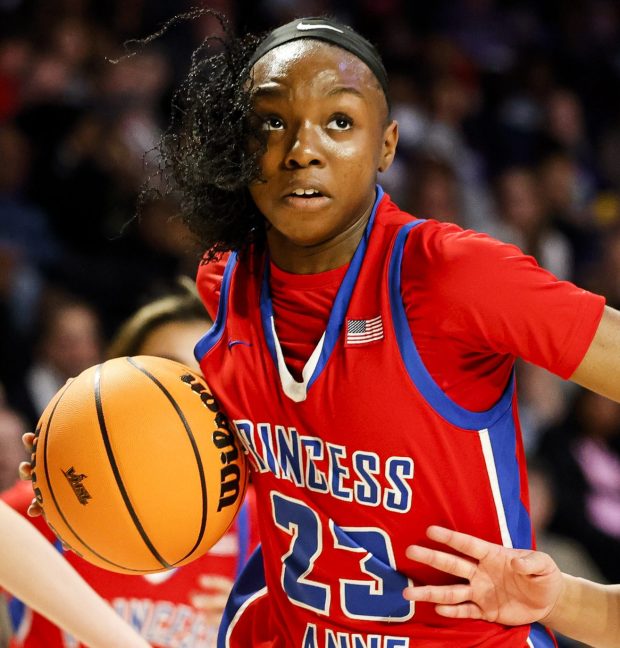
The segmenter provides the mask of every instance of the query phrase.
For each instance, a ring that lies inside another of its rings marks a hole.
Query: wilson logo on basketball
[[[82,482],[88,475],[76,473],[74,467],[70,467],[67,471],[62,471],[73,490],[80,503],[84,505],[88,504],[88,501],[93,499]]]
[[[217,428],[212,434],[213,443],[221,451],[220,458],[222,465],[220,472],[220,495],[217,508],[218,512],[224,508],[235,504],[240,496],[241,488],[241,471],[237,463],[240,455],[235,435],[231,428],[227,417],[221,412],[215,399],[204,384],[191,374],[185,374],[180,377],[182,381],[190,386],[193,392],[199,396],[202,402],[209,410],[215,414],[215,421]]]

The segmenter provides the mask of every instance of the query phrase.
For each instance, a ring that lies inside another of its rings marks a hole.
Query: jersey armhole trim
[[[238,260],[237,253],[232,252],[225,267],[222,280],[216,318],[212,326],[203,337],[199,340],[194,349],[194,355],[199,363],[210,350],[221,338],[223,334],[227,317],[229,295],[232,275]]]
[[[392,319],[400,354],[410,379],[433,410],[450,423],[461,428],[478,431],[490,427],[501,418],[511,406],[514,392],[514,370],[502,395],[496,403],[486,411],[474,412],[462,407],[452,400],[439,386],[432,377],[422,360],[413,338],[402,297],[401,286],[402,259],[406,240],[412,229],[426,221],[418,220],[405,224],[397,234],[390,258],[388,273],[388,285]]]

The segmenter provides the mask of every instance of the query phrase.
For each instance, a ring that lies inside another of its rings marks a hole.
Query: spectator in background
[[[29,413],[32,421],[36,422],[50,400],[65,382],[101,360],[103,349],[98,313],[89,305],[77,299],[58,293],[49,292],[44,299],[40,315],[37,340],[35,344],[34,355],[25,377],[25,387],[31,407]]]
[[[620,460],[620,405],[589,391],[578,389],[572,409],[563,423],[551,429],[542,437],[539,448],[539,454],[547,463],[550,474],[557,486],[557,507],[549,528],[553,531],[575,539],[585,547],[605,579],[611,582],[620,581]]]
[[[593,197],[588,195],[587,184],[583,183],[577,163],[568,153],[555,149],[544,156],[537,170],[541,185],[543,201],[547,208],[551,224],[559,231],[563,233],[571,244],[574,262],[574,275],[578,277],[595,261],[594,256],[596,252],[596,227],[592,212],[589,208],[589,200]]]
[[[0,40],[0,125],[15,116],[19,109],[22,101],[21,93],[23,84],[26,78],[29,64],[33,55],[31,43],[22,35],[12,35],[14,36]]]
[[[497,180],[497,204],[499,219],[498,225],[489,232],[501,240],[517,245],[522,251],[535,257],[539,264],[560,279],[572,279],[572,256],[570,244],[564,235],[554,229],[549,220],[539,183],[533,171],[524,167],[505,170]]]
[[[0,263],[3,267],[3,281],[11,317],[16,327],[26,330],[31,327],[42,287],[44,271],[59,258],[61,249],[50,230],[47,215],[24,196],[30,163],[30,151],[27,140],[14,126],[8,124],[0,127]]]
[[[574,576],[585,578],[598,582],[605,582],[603,575],[586,549],[579,543],[566,535],[555,533],[549,527],[557,506],[558,490],[547,463],[534,455],[529,458],[527,464],[531,503],[530,508],[532,523],[536,536],[536,548],[550,555],[561,570]]]
[[[583,107],[577,95],[569,90],[561,88],[555,88],[549,95],[546,102],[546,124],[545,133],[549,140],[569,155],[576,162],[583,194],[590,196],[594,195],[599,179],[599,172],[593,149],[587,135],[583,112]]]
[[[172,359],[198,370],[198,364],[193,353],[194,346],[212,324],[196,292],[193,281],[188,277],[180,277],[179,282],[180,292],[159,298],[143,306],[128,320],[121,326],[108,348],[107,358],[138,355],[150,355]]]
[[[455,74],[451,73],[438,76],[430,83],[430,120],[421,144],[421,151],[440,158],[454,170],[462,188],[461,209],[461,217],[466,227],[483,228],[493,217],[492,203],[490,203],[483,157],[470,144],[464,132],[464,121],[475,112],[479,96],[476,86]]]
[[[541,367],[518,360],[516,367],[517,381],[521,388],[519,395],[519,409],[524,445],[526,453],[535,452],[540,442],[540,437],[547,428],[560,424],[567,414],[573,389],[572,384],[562,380]]]
[[[438,220],[452,222],[463,226],[462,219],[462,201],[461,190],[458,178],[452,166],[443,160],[430,156],[421,155],[414,159],[411,169],[411,177],[409,194],[406,201],[407,207],[412,213],[421,218],[433,218]]]
[[[3,385],[0,382],[0,491],[5,490],[15,482],[19,463],[27,458],[21,439],[23,434],[29,431],[22,417],[10,407],[6,399]]]

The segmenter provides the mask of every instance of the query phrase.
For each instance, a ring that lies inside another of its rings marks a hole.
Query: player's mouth
[[[319,209],[325,206],[329,201],[329,197],[320,189],[313,187],[303,186],[299,186],[294,188],[284,196],[284,202],[289,206],[298,209]]]

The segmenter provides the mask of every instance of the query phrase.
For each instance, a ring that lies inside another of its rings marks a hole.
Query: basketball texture
[[[138,574],[156,572],[187,563],[205,553],[225,533],[242,503],[249,474],[240,444],[203,378],[191,369],[171,360],[148,356],[115,358],[90,368],[65,385],[50,402],[38,423],[33,454],[33,486],[47,522],[63,542],[91,563],[113,571]]]

